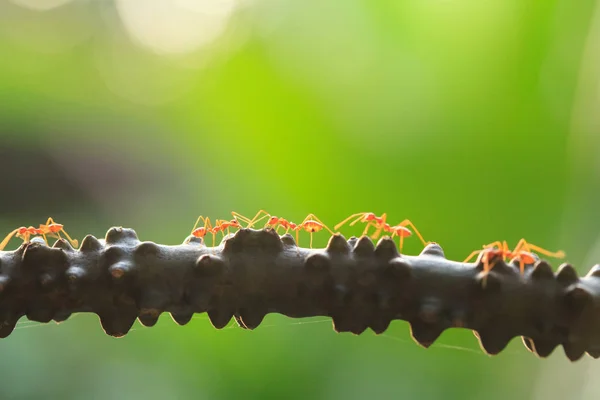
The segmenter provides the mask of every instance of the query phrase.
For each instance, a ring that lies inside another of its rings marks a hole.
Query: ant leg
[[[369,221],[365,226],[365,228],[362,233],[361,236],[366,236],[368,232],[370,227],[373,225],[372,221]],[[373,237],[376,235],[374,234],[370,236],[372,237],[370,238],[374,239],[377,237]]]
[[[4,238],[0,244],[0,250],[3,250],[8,243],[15,234],[17,233],[18,229],[16,229],[11,232]]]
[[[74,239],[72,239],[64,229],[61,229],[61,230],[73,247],[78,247],[78,240]]]
[[[363,213],[350,223],[349,226],[353,226],[357,223],[362,221],[363,222],[367,222],[362,220],[364,219],[366,213]]]
[[[22,235],[23,242],[26,244],[28,244],[30,241],[31,234],[28,232],[27,232]]]
[[[62,238],[58,232],[57,233],[53,233],[41,234],[43,235],[47,245],[50,246],[48,241],[46,238],[46,236],[50,238],[61,239],[63,239]]]
[[[192,229],[192,233],[195,230],[198,225],[198,224],[202,219],[202,221],[205,225],[206,227],[206,219],[202,216],[200,215],[197,220]]]
[[[524,275],[525,269],[524,261],[522,257],[519,257],[519,261],[520,271],[521,275]]]
[[[351,215],[339,223],[334,226],[334,228],[336,231],[347,222],[352,219],[358,216],[359,216],[358,220],[363,217],[366,213],[367,212],[362,212],[364,213],[358,213]],[[350,224],[352,225],[357,222],[356,221]]]
[[[426,245],[427,247],[428,242],[426,242],[416,227],[410,220],[406,219],[399,224],[401,226],[410,226],[419,238],[425,247]]]
[[[225,228],[223,228],[224,224],[228,222],[228,221],[220,219],[215,220],[215,224],[214,228],[217,234],[218,232],[222,233],[223,238],[225,234]]]
[[[504,249],[504,244],[507,242],[504,242],[496,241],[489,244],[483,246],[484,249],[494,249],[495,247],[499,249],[500,250]]]
[[[252,227],[254,224],[263,219],[271,216],[269,213],[264,210],[260,209],[257,213],[252,219],[249,226],[247,227]],[[259,218],[259,216],[264,213],[263,217]]]
[[[402,235],[396,234],[396,232],[395,231],[392,235],[392,239],[393,237],[393,235],[397,235],[399,238],[399,253],[402,254],[403,245],[403,241],[404,237]]]
[[[251,228],[254,224],[268,216],[268,214],[262,210],[252,219],[250,219],[236,212],[231,213],[234,218],[234,219],[238,219],[247,224],[246,228]],[[258,215],[262,212],[264,212],[266,215],[259,219],[257,219]]]
[[[384,231],[383,231],[385,224],[384,226],[385,223],[378,224],[378,223],[371,221],[371,225],[368,227],[372,226],[376,228],[376,231],[372,234],[369,236],[374,240],[380,237],[382,233],[386,232]]]
[[[362,234],[362,236],[366,236],[368,232],[369,229],[373,226],[375,226],[377,231],[370,235],[371,239],[376,240],[380,235],[380,234],[377,229],[377,226],[376,222],[372,221],[369,221],[366,225],[365,229]]]
[[[387,221],[387,213],[383,213],[379,218],[379,221],[370,221],[374,223],[371,224],[376,227],[376,231],[370,236],[374,239],[378,237],[381,233]]]
[[[212,234],[213,238],[213,248],[215,245],[215,237],[216,235],[212,225],[210,221],[210,218],[207,217],[202,219],[204,223],[205,232],[209,232]]]
[[[527,249],[528,244],[526,240],[523,238],[519,240],[513,251],[514,252],[516,253],[524,249]],[[508,249],[508,245],[506,244],[507,249]]]
[[[523,246],[527,251],[532,252],[536,252],[542,254],[543,254],[549,257],[559,258],[563,258],[566,256],[565,255],[564,251],[560,250],[556,252],[551,252],[547,250],[531,244],[527,243]]]
[[[484,253],[484,255],[482,259],[484,268],[483,269],[484,273],[485,273],[482,280],[482,287],[485,288],[487,284],[487,279],[489,272],[491,268],[489,264],[489,256],[488,258],[489,253]]]
[[[495,256],[490,264],[489,262],[489,268],[488,272],[490,272],[496,264],[498,260]]]
[[[462,262],[466,263],[476,255],[480,254],[481,253],[486,250],[478,250],[474,251]]]

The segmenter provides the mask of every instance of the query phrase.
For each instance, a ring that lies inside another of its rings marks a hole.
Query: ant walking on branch
[[[38,229],[46,242],[48,243],[46,236],[62,239],[60,233],[62,232],[73,247],[78,247],[78,242],[76,239],[72,239],[64,229],[64,225],[57,223],[50,217],[49,217],[45,224],[40,224]]]
[[[371,212],[360,213],[354,214],[337,224],[334,228],[337,232],[340,227],[352,219],[355,219],[348,225],[352,226],[359,222],[363,222],[367,224],[362,234],[364,236],[367,234],[371,226],[375,227],[375,232],[369,236],[375,240],[379,238],[382,232],[391,234],[391,237],[398,236],[400,240],[399,245],[400,252],[402,252],[404,238],[412,235],[412,231],[406,227],[410,226],[414,232],[419,238],[425,247],[430,242],[426,242],[414,224],[410,220],[406,219],[400,223],[393,226],[386,222],[387,218],[386,212],[379,216]]]
[[[296,232],[296,243],[299,243],[299,232],[303,230],[310,233],[310,246],[312,249],[313,238],[313,234],[322,230],[325,229],[333,235],[335,233],[312,213],[305,218],[302,223],[297,224],[281,217],[273,216],[264,210],[260,210],[252,219],[243,216],[237,213],[231,213],[236,217],[247,223],[249,228],[263,219],[268,218],[268,219],[264,226],[273,229],[278,233],[281,228],[285,229],[285,233],[289,233],[291,231]]]
[[[525,239],[521,239],[513,250],[510,249],[506,241],[497,241],[483,246],[483,249],[473,251],[463,262],[467,262],[478,254],[483,253],[482,260],[484,268],[483,271],[487,274],[495,265],[499,258],[505,261],[510,259],[519,261],[520,272],[523,276],[525,269],[525,264],[534,264],[536,260],[535,252],[554,258],[565,258],[565,253],[561,250],[555,252],[551,252],[538,246],[528,243]]]
[[[57,223],[49,216],[45,224],[40,224],[38,229],[32,226],[26,227],[20,227],[12,231],[4,238],[0,244],[0,250],[4,249],[10,240],[14,237],[21,238],[25,243],[29,243],[32,236],[38,235],[43,237],[45,243],[48,245],[47,237],[53,237],[62,240],[61,231],[74,248],[78,246],[78,240],[72,239],[64,229],[64,225]]]
[[[296,240],[298,243],[298,230],[302,229],[310,233],[310,248],[312,248],[313,238],[313,234],[322,230],[325,229],[332,235],[336,234],[313,214],[309,214],[304,220],[301,224],[296,227]]]
[[[339,231],[339,228],[348,222],[349,220],[354,219],[348,226],[352,226],[359,222],[363,222],[367,224],[362,234],[363,237],[367,234],[370,227],[373,223],[376,227],[382,225],[386,223],[387,214],[385,213],[378,217],[377,215],[371,212],[363,212],[361,213],[357,213],[350,216],[339,223],[333,228],[337,231]]]
[[[9,242],[13,237],[21,238],[24,243],[29,243],[31,237],[36,235],[40,235],[41,233],[39,229],[32,226],[27,227],[20,227],[15,229],[8,234],[3,240],[0,244],[0,250],[3,250]]]

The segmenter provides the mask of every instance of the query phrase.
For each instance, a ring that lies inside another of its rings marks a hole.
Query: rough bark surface
[[[446,260],[440,246],[431,243],[417,256],[400,255],[392,239],[383,238],[376,245],[367,237],[346,239],[340,235],[332,236],[326,249],[307,249],[298,247],[290,235],[280,236],[272,230],[243,229],[225,238],[218,247],[206,247],[200,239],[189,237],[182,245],[170,246],[140,241],[133,229],[111,228],[103,239],[87,236],[77,251],[60,239],[51,248],[35,240],[9,252],[0,251],[0,337],[7,337],[22,316],[38,322],[63,321],[75,312],[96,312],[105,332],[114,337],[125,336],[137,318],[146,326],[153,326],[162,312],[169,312],[178,324],[186,324],[194,314],[206,312],[215,328],[224,328],[233,316],[242,328],[256,329],[267,313],[279,313],[293,318],[331,316],[335,331],[359,334],[370,328],[376,333],[384,333],[392,320],[401,319],[410,322],[412,336],[421,346],[429,347],[446,328],[457,327],[473,330],[486,354],[498,354],[514,336],[521,336],[526,347],[540,357],[546,357],[560,344],[568,358],[574,362],[586,353],[597,359],[600,355],[600,266],[596,266],[581,279],[570,265],[562,264],[556,274],[545,260],[528,266],[522,276],[517,265],[499,260],[490,273],[484,274],[481,258],[473,264]],[[486,285],[481,284],[486,274]]]

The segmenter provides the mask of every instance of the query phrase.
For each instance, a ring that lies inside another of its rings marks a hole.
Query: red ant
[[[312,248],[313,237],[313,233],[319,232],[324,229],[328,230],[332,235],[336,234],[313,214],[311,213],[305,218],[301,224],[289,227],[289,229],[296,231],[296,241],[298,244],[298,234],[300,230],[304,230],[310,233],[310,248]]]
[[[388,223],[385,223],[378,225],[374,222],[368,223],[377,227],[377,229],[371,236],[372,239],[377,239],[382,231],[387,233],[391,233],[391,237],[397,236],[400,238],[399,247],[400,252],[402,252],[404,238],[412,235],[412,231],[416,234],[424,246],[427,246],[428,242],[424,240],[424,239],[413,223],[407,219],[398,224],[391,227]],[[408,229],[407,226],[411,226],[412,230]]]
[[[64,229],[64,225],[57,223],[50,217],[49,217],[45,224],[40,224],[38,230],[48,244],[46,236],[54,237],[60,239],[61,239],[60,232],[64,234],[73,247],[77,247],[79,242],[75,239],[72,239]]]
[[[299,231],[299,225],[293,222],[291,222],[281,217],[270,216],[268,221],[266,222],[265,227],[275,228],[276,232],[278,232],[279,228],[283,228],[287,231],[284,232],[287,233],[291,230],[294,231]]]
[[[362,234],[362,236],[366,235],[372,223],[377,224],[374,226],[379,226],[385,224],[387,216],[386,213],[383,214],[379,217],[371,212],[364,212],[360,213],[357,213],[350,216],[336,225],[334,228],[336,231],[347,222],[353,218],[358,217],[348,225],[352,226],[359,222],[365,222],[368,224]]]
[[[406,219],[399,224],[392,226],[386,222],[387,214],[385,213],[378,217],[374,213],[368,212],[354,214],[337,224],[334,228],[336,230],[352,218],[359,217],[350,223],[350,227],[358,222],[366,222],[367,224],[362,234],[363,236],[366,235],[370,227],[373,226],[377,229],[370,237],[375,240],[380,236],[381,232],[391,233],[391,237],[399,236],[400,240],[399,247],[402,253],[403,241],[404,238],[412,235],[412,233],[406,226],[410,226],[420,239],[425,247],[428,243],[424,239],[416,227],[410,220]]]
[[[323,229],[327,229],[333,236],[334,232],[329,228],[313,214],[308,215],[300,225],[281,217],[273,216],[261,209],[251,220],[236,213],[234,216],[238,217],[242,217],[245,221],[249,223],[248,228],[267,217],[268,219],[264,226],[272,228],[278,233],[280,228],[285,229],[285,233],[292,231],[296,231],[296,243],[299,243],[299,231],[304,230],[310,233],[310,246],[312,249],[312,243],[313,233],[319,232]],[[260,214],[264,214],[262,218]]]
[[[217,219],[213,228],[209,218],[206,218],[202,216],[199,216],[192,230],[191,235],[196,237],[203,238],[210,232],[213,236],[213,248],[215,244],[216,233],[221,232],[224,237],[226,229],[228,234],[230,233],[230,229],[233,228],[241,229],[242,227],[238,218],[244,220],[241,222],[251,222],[250,220],[234,212],[231,213],[235,216],[232,220],[227,220]],[[204,225],[197,228],[198,224],[201,220]]]
[[[42,234],[39,229],[32,226],[27,227],[20,227],[15,229],[6,236],[0,244],[0,250],[3,250],[8,243],[12,238],[14,236],[23,239],[24,243],[29,243],[31,236]]]
[[[241,229],[242,227],[239,221],[235,218],[231,220],[225,220],[217,219],[215,225],[212,229],[211,232],[214,234],[221,232],[225,237],[225,230],[227,230],[228,235],[230,232],[230,228],[236,228]],[[214,242],[213,245],[214,247]]]
[[[391,237],[393,240],[394,236],[399,236],[399,250],[401,254],[402,252],[404,238],[412,235],[412,231],[404,226],[401,225],[391,226],[387,223],[384,223],[381,227],[382,232],[391,233]],[[371,237],[376,240],[377,236],[374,233]],[[424,245],[427,244],[423,241]]]
[[[48,245],[47,236],[62,239],[59,232],[63,232],[69,241],[74,247],[78,247],[78,241],[71,238],[64,229],[62,224],[55,223],[53,219],[49,217],[45,224],[40,224],[38,229],[32,226],[26,227],[20,227],[14,230],[7,235],[0,244],[0,250],[3,250],[13,236],[19,238],[23,239],[24,243],[29,243],[32,236],[39,235],[43,237],[46,244]]]
[[[497,241],[487,245],[483,246],[483,249],[472,252],[464,262],[468,262],[473,257],[478,254],[483,253],[482,261],[484,265],[484,272],[489,272],[493,267],[497,261],[497,258],[500,257],[504,260],[509,259],[518,259],[521,274],[524,274],[525,264],[533,264],[537,261],[534,252],[540,253],[550,257],[560,258],[564,258],[565,254],[563,251],[551,252],[532,244],[529,244],[525,239],[521,239],[518,243],[514,250],[510,250],[506,241],[501,242]],[[489,262],[493,259],[492,263]]]

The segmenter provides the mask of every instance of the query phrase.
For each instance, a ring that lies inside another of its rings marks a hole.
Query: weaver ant
[[[41,235],[48,246],[47,237],[52,237],[62,239],[60,232],[64,234],[73,247],[78,247],[78,240],[72,239],[64,229],[64,225],[56,223],[50,216],[45,224],[40,224],[38,229],[32,226],[26,227],[20,227],[14,230],[7,235],[0,244],[0,250],[3,250],[10,240],[14,237],[23,239],[24,243],[29,243],[32,236]]]
[[[217,219],[215,225],[212,229],[212,233],[217,234],[215,233],[221,232],[225,237],[225,230],[227,230],[228,235],[230,232],[230,228],[234,228],[241,229],[242,227],[239,221],[235,218],[231,220],[225,220]]]
[[[269,220],[266,222],[265,227],[269,227],[274,228],[277,233],[280,227],[286,229],[285,233],[288,233],[290,230],[298,232],[300,228],[298,224],[289,221],[284,218],[275,216],[269,216]]]
[[[290,229],[296,231],[296,241],[298,244],[298,232],[302,229],[310,233],[310,248],[312,248],[313,237],[313,233],[319,232],[324,229],[328,230],[332,235],[336,234],[313,214],[311,213],[304,219],[302,223],[294,227],[290,226],[289,230]]]
[[[386,222],[387,216],[385,212],[379,217],[373,213],[369,212],[360,213],[354,214],[337,224],[334,228],[336,230],[352,218],[358,217],[348,225],[352,226],[358,222],[367,222],[365,229],[362,234],[363,236],[367,234],[370,227],[374,226],[376,230],[370,237],[373,239],[377,239],[382,232],[390,233],[392,238],[395,236],[399,236],[400,240],[399,247],[401,252],[402,250],[404,238],[412,235],[412,231],[407,228],[409,225],[422,242],[425,247],[428,243],[424,239],[414,224],[410,220],[406,219],[399,224],[392,226]]]
[[[250,220],[234,212],[233,211],[234,218],[230,220],[217,219],[213,227],[208,217],[199,216],[192,230],[191,235],[196,237],[203,238],[210,232],[213,236],[213,248],[215,244],[216,233],[221,232],[224,237],[226,230],[229,235],[231,228],[241,229],[242,227],[238,219],[242,219],[242,222],[251,222]],[[197,228],[198,224],[202,220],[203,226]]]
[[[366,235],[370,227],[373,222],[377,227],[386,223],[387,214],[385,212],[379,217],[375,214],[371,212],[364,212],[360,213],[357,213],[350,216],[333,227],[336,231],[347,222],[353,218],[358,217],[348,225],[352,226],[359,222],[364,222],[368,224],[362,234],[362,236]]]
[[[312,249],[312,242],[313,234],[324,229],[328,230],[333,236],[334,232],[329,228],[313,214],[309,214],[300,225],[281,217],[273,216],[264,210],[260,210],[252,219],[247,218],[236,213],[232,213],[234,216],[239,218],[248,223],[248,227],[252,226],[263,219],[268,218],[268,219],[264,226],[265,228],[269,227],[273,229],[278,233],[280,228],[285,229],[285,233],[292,231],[296,232],[296,243],[299,243],[299,232],[303,230],[310,233],[310,246]]]
[[[413,223],[410,220],[406,219],[400,223],[396,225],[391,226],[387,223],[382,224],[376,227],[379,228],[371,236],[372,239],[377,239],[382,231],[387,233],[391,233],[391,237],[397,236],[400,238],[399,247],[400,252],[402,252],[403,242],[404,238],[412,235],[412,231],[416,234],[424,246],[427,246],[428,242],[424,240],[424,239]],[[408,229],[407,226],[411,226],[412,230]],[[370,224],[375,225],[375,222],[370,222]]]
[[[412,235],[412,231],[404,226],[399,224],[400,225],[391,226],[387,223],[384,223],[381,227],[381,231],[392,234],[391,235],[392,240],[397,235],[399,238],[399,250],[401,254],[402,252],[404,238]],[[374,239],[377,239],[378,235],[374,234],[370,236]],[[423,241],[424,245],[427,244]]]
[[[23,239],[24,243],[29,243],[31,236],[37,235],[41,234],[38,228],[32,226],[27,227],[20,227],[15,229],[6,236],[0,244],[0,250],[3,250],[8,243],[12,238],[13,236],[19,238]]]
[[[516,246],[514,250],[511,251],[506,241],[498,241],[485,245],[483,249],[474,251],[467,258],[464,262],[468,262],[473,257],[478,254],[483,253],[482,261],[484,265],[484,271],[489,272],[493,267],[499,257],[506,261],[506,259],[516,259],[519,261],[520,273],[524,275],[525,264],[533,264],[537,261],[534,252],[540,253],[550,257],[559,258],[565,258],[565,253],[561,250],[556,252],[552,252],[532,244],[528,243],[525,239],[521,239]],[[490,260],[493,260],[490,265]]]
[[[46,236],[54,237],[60,239],[62,239],[60,232],[64,234],[73,247],[77,247],[79,242],[75,239],[72,239],[64,229],[64,225],[57,223],[50,217],[49,217],[45,224],[40,224],[38,230],[43,237],[48,244]]]

